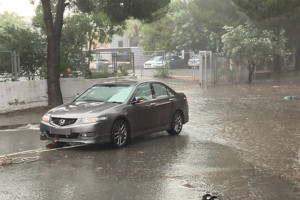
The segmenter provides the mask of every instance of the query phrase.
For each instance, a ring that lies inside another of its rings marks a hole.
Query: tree
[[[170,16],[166,15],[164,18],[149,24],[144,25],[142,28],[142,38],[139,43],[139,45],[143,47],[146,51],[155,51],[159,49],[161,50],[164,49],[167,51],[171,51],[172,49],[172,38],[170,37],[174,29],[173,22]]]
[[[0,14],[0,40],[1,38],[2,42],[0,42],[0,50],[2,51],[0,55],[0,73],[4,73],[5,72],[10,73],[11,71],[11,56],[9,52],[5,52],[9,50],[6,46],[8,41],[7,41],[3,39],[7,35],[7,31],[6,30],[10,27],[12,27],[26,29],[26,24],[24,20],[19,16],[15,13],[11,13],[6,11],[2,14]],[[5,42],[6,44],[2,43]]]
[[[286,30],[286,36],[289,40],[288,45],[295,53],[296,62],[295,63],[295,69],[300,71],[300,41],[298,36],[300,33],[300,0],[284,0],[286,1],[276,0],[263,1],[257,0],[232,0],[238,7],[240,11],[246,14],[252,21],[270,25],[272,25],[268,27],[274,29],[282,29],[282,28]]]
[[[299,11],[300,7],[300,1],[298,0],[270,0],[266,1],[256,0],[232,0],[239,8],[240,10],[252,19],[256,21],[275,18],[283,16],[287,16],[288,17],[293,15]]]
[[[207,34],[210,39],[210,44],[209,44],[213,51],[220,51],[222,47],[221,37],[224,33],[223,26],[236,26],[242,24],[247,20],[241,15],[240,15],[236,7],[231,0],[191,0],[189,7],[190,12],[195,21],[207,30]]]
[[[209,39],[207,35],[206,29],[200,24],[191,16],[189,8],[189,4],[185,1],[175,0],[170,4],[170,8],[168,12],[165,17],[155,22],[150,24],[144,25],[142,30],[143,34],[143,37],[140,43],[145,49],[153,51],[157,49],[164,49],[169,52],[173,50],[191,50],[198,51],[202,49],[206,49],[208,44]]]
[[[254,70],[258,65],[266,63],[270,57],[270,56],[284,48],[286,40],[284,36],[284,31],[282,31],[278,37],[273,32],[265,30],[261,30],[248,23],[249,24],[244,25],[240,25],[235,28],[231,26],[225,26],[226,33],[222,37],[222,41],[224,44],[224,50],[229,58],[233,60],[236,63],[242,63],[246,61],[249,70],[248,83],[251,83]]]
[[[89,14],[81,13],[76,16],[72,16],[72,18],[76,18],[72,21],[76,23],[75,19],[81,22],[81,26],[76,27],[79,29],[81,29],[86,33],[88,40],[88,45],[87,52],[88,62],[86,71],[91,75],[89,68],[93,46],[95,46],[96,42],[103,43],[107,43],[111,42],[113,35],[118,34],[118,35],[122,35],[124,31],[125,27],[125,23],[113,24],[104,12],[98,12],[96,13],[94,12]],[[74,26],[71,28],[74,29]]]
[[[190,8],[188,3],[184,1],[178,0],[180,1],[174,1],[173,7],[173,11],[171,11],[171,18],[173,19],[174,29],[172,36],[173,44],[173,48],[179,50],[183,50],[190,51],[188,50],[198,51],[202,49],[208,49],[209,39],[208,35],[207,30],[202,24],[200,24],[193,18],[189,9]]]
[[[23,75],[27,76],[29,80],[34,77],[36,72],[40,67],[45,58],[44,51],[45,44],[43,43],[43,39],[39,33],[29,28],[27,28],[26,24],[22,19],[22,18],[12,13],[6,13],[6,16],[3,17],[0,23],[1,24],[0,33],[0,42],[3,49],[11,51],[18,51],[20,54],[20,64],[22,71]]]
[[[15,26],[15,27],[24,29],[28,27],[27,26],[23,18],[22,17],[17,15],[16,13],[12,12],[13,13],[5,11],[2,15],[0,12],[0,32],[5,27],[11,26]]]
[[[55,18],[52,14],[51,4],[50,0],[41,0],[43,8],[44,17],[44,21],[46,29],[47,35],[47,82],[48,90],[47,88],[48,94],[48,106],[53,107],[59,105],[63,103],[62,99],[62,95],[60,87],[60,83],[59,79],[60,75],[60,65],[59,67],[60,59],[60,42],[63,23],[63,17],[65,9],[68,4],[63,0],[58,0],[56,5],[56,9]]]
[[[64,0],[50,1],[52,0],[41,0],[43,9],[44,20],[47,36],[47,70],[48,98],[48,106],[53,107],[62,104],[62,96],[60,86],[59,78],[60,48],[60,41],[62,33],[64,11],[69,4]],[[129,0],[75,0],[71,6],[76,6],[86,13],[106,11],[107,14],[113,23],[120,23],[127,19],[131,16],[138,19],[141,19],[148,22],[156,19],[164,14],[164,9],[171,0],[147,0],[143,1]],[[57,6],[54,6],[55,2]]]

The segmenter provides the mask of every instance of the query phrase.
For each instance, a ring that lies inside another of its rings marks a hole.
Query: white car
[[[199,56],[192,56],[188,61],[188,66],[191,68],[199,68],[200,61]]]
[[[166,63],[166,62],[163,58],[162,56],[156,56],[152,58],[144,63],[144,68],[147,69],[151,69],[164,66]]]

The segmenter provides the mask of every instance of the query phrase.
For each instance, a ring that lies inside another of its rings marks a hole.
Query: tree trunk
[[[50,4],[50,0],[41,0],[43,8],[44,14],[44,20],[46,28],[47,34],[47,69],[48,103],[48,107],[54,107],[63,103],[62,95],[60,85],[60,42],[61,34],[63,23],[63,15],[65,8],[67,4],[65,4],[65,0],[58,0],[56,7],[55,21],[53,21],[53,18]]]
[[[273,65],[273,69],[275,73],[281,73],[281,56],[279,54],[275,54],[274,56]]]
[[[90,36],[89,35],[90,40],[89,38],[88,53],[88,63],[85,70],[86,70],[86,77],[91,77],[92,75],[92,73],[90,69],[91,57],[91,52],[92,54],[91,48],[92,50],[92,46],[93,38],[92,40]]]
[[[249,64],[248,67],[249,71],[248,82],[249,84],[250,82],[251,84],[253,75],[256,65],[252,63],[253,64]]]
[[[298,46],[295,53],[295,70],[298,71],[300,70],[300,49]]]
[[[60,55],[59,46],[60,46],[59,42],[54,39],[48,39],[47,56],[47,76],[48,96],[48,106],[50,107],[54,107],[63,103],[62,95],[60,85],[60,64],[59,66],[60,60]]]

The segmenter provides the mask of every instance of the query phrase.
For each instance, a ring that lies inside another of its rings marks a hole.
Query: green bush
[[[93,79],[98,78],[105,78],[112,77],[115,75],[112,73],[113,72],[107,69],[101,69],[103,70],[96,71],[92,71],[92,76],[90,78],[92,79],[95,78]]]
[[[160,67],[155,68],[155,70],[154,77],[163,78],[170,78],[172,74],[169,70],[169,68],[166,64],[166,66]]]
[[[127,76],[128,74],[127,67],[125,66],[120,66],[117,74],[119,75],[117,76]]]

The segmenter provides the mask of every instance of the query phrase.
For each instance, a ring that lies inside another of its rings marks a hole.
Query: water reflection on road
[[[191,137],[199,138],[203,141],[208,141],[230,147],[242,157],[244,161],[252,164],[256,170],[256,173],[260,172],[260,180],[264,179],[264,184],[268,183],[272,186],[272,181],[279,181],[273,177],[279,177],[295,186],[287,190],[288,185],[285,192],[295,192],[299,194],[300,188],[300,162],[299,158],[300,138],[300,125],[299,121],[300,107],[300,99],[292,100],[284,100],[284,97],[290,95],[300,97],[300,89],[299,82],[286,81],[288,82],[276,82],[245,84],[235,84],[224,86],[219,86],[207,89],[200,89],[200,87],[182,86],[182,90],[187,94],[189,100],[190,110],[190,121],[185,128],[187,129]],[[276,187],[272,187],[273,193],[276,191]],[[283,191],[280,187],[278,192]],[[255,184],[250,181],[248,184]],[[266,178],[264,174],[269,174]],[[271,192],[266,189],[266,193]],[[253,194],[249,196],[255,197]],[[258,198],[264,196],[256,196]]]
[[[177,91],[183,91],[187,95],[190,108],[190,122],[183,127],[182,135],[169,137],[166,131],[133,139],[132,144],[122,149],[113,149],[106,145],[85,146],[71,149],[61,149],[50,151],[36,152],[40,159],[35,162],[0,167],[0,179],[4,183],[0,187],[0,199],[170,199],[174,200],[191,199],[201,199],[202,195],[208,192],[218,194],[226,199],[234,200],[247,199],[269,199],[276,200],[283,199],[296,200],[300,199],[300,172],[299,168],[300,128],[299,118],[300,108],[300,99],[290,100],[284,100],[284,96],[300,96],[300,82],[276,82],[245,84],[235,84],[204,89],[200,89],[198,82],[174,80],[164,80]],[[47,145],[39,140],[38,126],[31,127],[7,131],[0,131],[0,155],[41,148]]]

